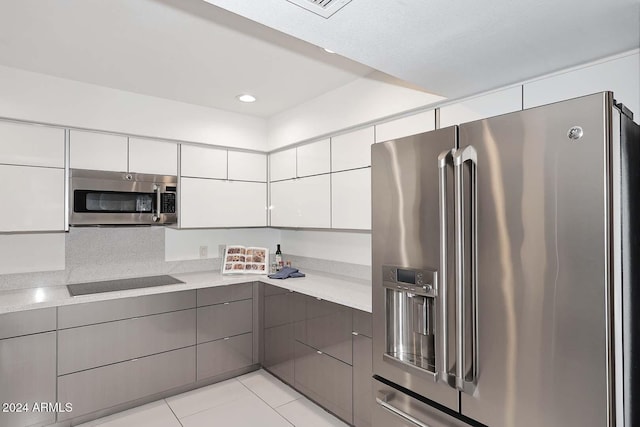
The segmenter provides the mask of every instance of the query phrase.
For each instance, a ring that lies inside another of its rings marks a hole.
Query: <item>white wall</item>
[[[108,88],[21,70],[0,65],[0,116],[12,118],[155,137],[174,139],[240,148],[266,151],[266,120],[261,118]]]
[[[285,255],[290,254],[294,255],[369,266],[371,265],[371,234],[365,233],[322,231],[292,230],[281,230],[280,241],[282,250]]]
[[[221,256],[219,253],[219,247],[227,245],[238,245],[267,247],[271,253],[274,253],[280,238],[280,230],[267,228],[229,229],[178,230],[167,228],[165,234],[165,261],[172,261],[191,260],[200,258],[199,251],[200,246],[208,246],[208,254],[207,258],[217,258]]]
[[[378,79],[378,73],[372,76],[361,78],[300,105],[273,116],[268,121],[268,149],[272,150],[305,140],[367,122],[433,103],[445,98]]]

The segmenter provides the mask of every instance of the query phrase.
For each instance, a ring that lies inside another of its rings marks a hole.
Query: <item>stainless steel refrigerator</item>
[[[372,207],[374,359],[374,427],[417,426],[442,427],[474,425],[497,427],[638,426],[640,421],[638,380],[640,376],[639,328],[638,281],[640,234],[640,132],[629,111],[614,102],[613,93],[605,92],[373,145],[372,150]]]

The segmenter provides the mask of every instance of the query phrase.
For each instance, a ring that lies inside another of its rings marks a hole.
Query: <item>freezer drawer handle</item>
[[[393,397],[393,393],[378,392],[378,396],[376,398],[376,402],[385,409],[405,420],[417,426],[422,427],[431,427],[427,424],[426,424],[412,416],[388,403],[388,401]]]
[[[460,391],[470,394],[474,392],[477,379],[478,364],[477,287],[477,222],[477,152],[473,146],[468,146],[456,151],[454,155],[455,203],[455,233],[456,295],[456,386]],[[463,165],[468,162],[471,167],[470,179],[472,187],[470,193],[470,233],[471,247],[470,272],[466,271],[465,264],[465,246],[467,235],[465,228],[465,191],[463,183],[464,178]],[[472,309],[471,347],[470,352],[472,360],[470,369],[468,371],[465,358],[467,347],[466,327],[467,329],[466,308],[469,303]],[[470,302],[465,292],[465,285],[468,273],[470,273],[471,289]]]
[[[449,167],[453,167],[453,156],[457,150],[453,149],[441,153],[438,157],[439,181],[439,207],[440,229],[440,247],[439,286],[438,285],[440,315],[439,317],[440,327],[439,342],[436,347],[436,352],[440,352],[440,358],[436,353],[436,358],[440,360],[440,366],[435,368],[439,370],[438,374],[439,378],[451,386],[455,388],[455,376],[449,372],[449,349],[448,298],[448,283],[449,279],[448,270],[449,259],[448,234],[450,220],[449,216],[447,200],[447,171]]]

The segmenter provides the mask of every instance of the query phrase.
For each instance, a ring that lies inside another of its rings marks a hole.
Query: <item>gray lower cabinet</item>
[[[372,339],[364,335],[360,334],[353,336],[353,424],[357,427],[370,427],[372,424],[372,416],[374,396],[373,397],[372,362]]]
[[[58,377],[58,401],[65,403],[70,402],[73,407],[73,411],[57,415],[59,421],[75,417],[131,401],[195,382],[196,362],[196,347],[192,346],[159,354],[79,372]]]
[[[22,335],[27,335],[41,332],[54,331],[56,328],[56,308],[46,308],[19,312],[13,312],[0,315],[0,339],[9,338]]]
[[[294,384],[294,367],[295,351],[294,344],[293,323],[263,329],[264,346],[264,355],[263,366],[286,383],[293,386]]]
[[[197,380],[201,380],[237,370],[253,365],[253,333],[247,333],[245,334],[226,338],[197,345]]]
[[[254,287],[252,282],[238,285],[223,286],[198,290],[197,327],[197,380],[201,380],[231,373],[259,362],[254,346],[254,326],[257,322],[257,304],[254,304],[253,295]],[[210,303],[214,305],[204,305]]]
[[[40,402],[56,403],[56,343],[55,332],[48,332],[11,338],[0,340],[0,403],[5,404],[13,403],[20,404],[27,404],[29,411],[20,413],[0,412],[0,427],[15,427],[48,425],[55,421],[55,412],[33,412],[33,404]],[[8,407],[5,409],[14,410]]]
[[[187,309],[196,307],[196,290],[185,291],[118,299],[82,304],[63,306],[58,308],[58,328],[62,329],[131,318]]]
[[[240,284],[228,286],[222,286],[200,289],[197,290],[197,302],[198,306],[213,305],[227,302],[251,299],[253,296],[253,283],[243,283],[245,284]]]
[[[263,335],[264,349],[263,366],[272,373],[288,384],[294,386],[294,361],[295,357],[294,344],[294,334],[295,310],[296,304],[300,302],[304,306],[304,296],[275,286],[265,285],[264,300],[264,324]]]
[[[352,391],[352,366],[304,344],[296,341],[295,346],[295,387],[324,407],[348,423],[353,424]]]
[[[295,331],[297,340],[343,361],[348,364],[352,364],[352,345],[351,341],[352,325],[352,309],[348,307],[321,299],[310,297],[305,297],[305,319],[303,324],[297,326]]]
[[[253,299],[239,301],[227,302],[220,304],[197,308],[197,342],[201,343],[251,332],[253,327]]]
[[[196,337],[196,313],[194,309],[173,312],[61,330],[58,333],[58,376],[78,371],[180,348],[194,345]]]

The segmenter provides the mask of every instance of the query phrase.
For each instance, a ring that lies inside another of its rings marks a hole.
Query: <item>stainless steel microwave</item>
[[[70,174],[70,225],[75,226],[106,225],[165,225],[177,223],[176,201],[177,197],[177,176],[170,176],[89,170],[71,169]]]

